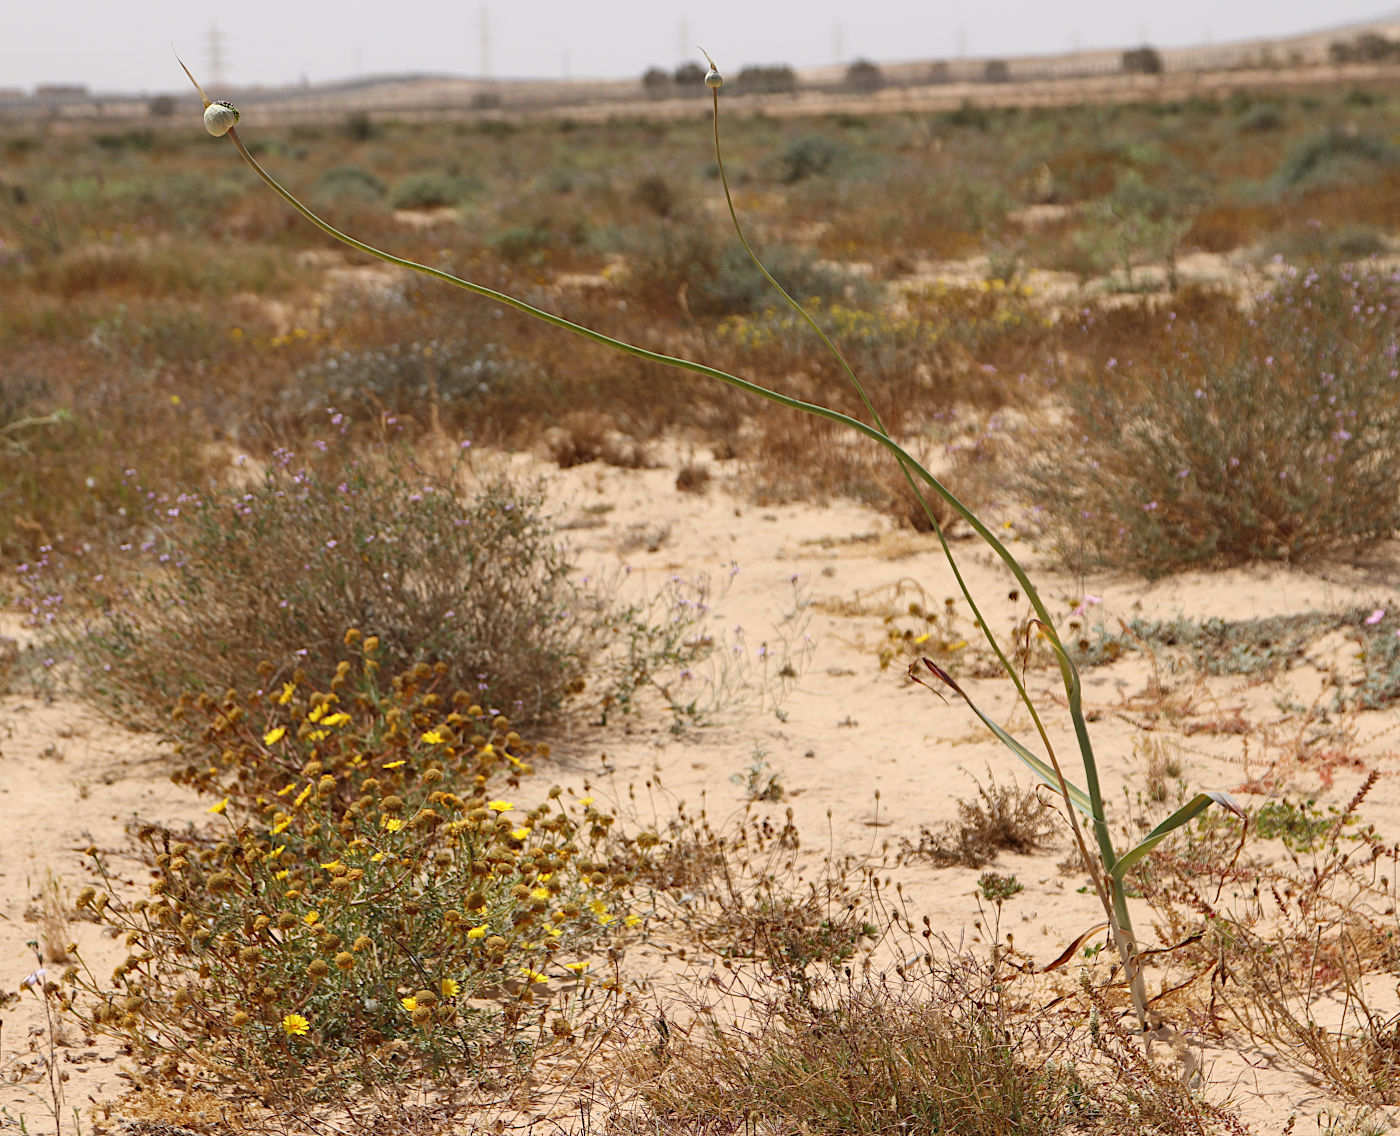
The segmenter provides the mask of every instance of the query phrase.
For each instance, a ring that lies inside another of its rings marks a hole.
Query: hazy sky
[[[99,92],[176,91],[184,81],[170,53],[172,42],[201,77],[213,80],[211,31],[217,19],[224,77],[238,85],[334,80],[369,73],[418,72],[481,74],[484,63],[494,77],[634,76],[652,65],[672,67],[701,43],[729,70],[754,62],[812,66],[861,57],[880,60],[1058,52],[1076,47],[1171,46],[1313,30],[1395,13],[1395,0],[1177,0],[1164,5],[1158,0],[989,0],[955,3],[926,0],[716,0],[688,4],[670,0],[611,0],[601,3],[558,0],[335,0],[238,0],[210,5],[181,0],[0,0],[0,88],[29,88],[45,82],[82,83]]]

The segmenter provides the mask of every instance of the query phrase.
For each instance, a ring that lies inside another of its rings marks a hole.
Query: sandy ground
[[[674,732],[664,711],[605,727],[580,726],[556,744],[557,763],[540,777],[626,799],[629,787],[659,776],[666,792],[719,818],[741,814],[756,754],[786,790],[782,803],[757,806],[780,818],[789,807],[808,844],[872,856],[956,815],[957,801],[976,796],[976,778],[1029,785],[1029,775],[962,707],[906,680],[903,661],[881,670],[877,658],[886,631],[881,616],[918,599],[935,609],[957,590],[933,538],[894,529],[886,518],[845,503],[756,507],[726,485],[738,468],[697,453],[717,477],[706,493],[682,493],[675,486],[679,450],[659,469],[628,471],[593,464],[562,472],[524,456],[510,464],[548,475],[554,509],[589,571],[628,569],[625,588],[653,591],[673,576],[707,574],[717,586],[709,628],[722,648],[690,680],[698,693],[714,682],[735,694],[706,727]],[[0,844],[0,989],[13,996],[36,965],[28,940],[76,941],[97,969],[121,951],[91,923],[45,918],[71,909],[71,896],[86,881],[83,848],[95,843],[136,889],[144,869],[129,856],[125,825],[134,815],[175,825],[204,822],[207,803],[169,784],[164,754],[155,740],[109,726],[68,696],[43,697],[23,682],[0,702],[0,781],[5,837]],[[1154,712],[1152,660],[1133,652],[1113,665],[1086,672],[1086,695],[1107,799],[1119,808],[1144,782],[1133,740],[1148,732],[1180,742],[1191,788],[1223,788],[1256,805],[1258,786],[1344,804],[1371,768],[1383,775],[1362,812],[1385,835],[1400,810],[1395,712],[1367,714],[1350,723],[1353,761],[1336,766],[1330,788],[1298,758],[1290,712],[1280,709],[1282,686],[1250,680],[1165,676],[1180,709],[1171,722]],[[1012,525],[1004,535],[1030,568],[1051,608],[1065,614],[1090,595],[1089,619],[1111,626],[1134,615],[1242,618],[1390,602],[1400,579],[1400,545],[1387,546],[1358,562],[1185,574],[1151,584],[1120,575],[1076,580],[1052,570]],[[1024,883],[1001,917],[1023,954],[1043,965],[1100,918],[1095,899],[1058,866],[1070,846],[1066,840],[1037,857],[1004,855],[994,867]],[[1208,1096],[1236,1104],[1258,1133],[1278,1131],[1295,1111],[1305,1133],[1322,1110],[1347,1113],[1324,1089],[1253,1054],[1204,1049]],[[5,1005],[0,1043],[0,1130],[52,1131],[46,1074],[49,1032],[35,997],[25,992]],[[978,944],[977,870],[914,864],[899,871],[912,910],[970,947]],[[87,1043],[69,1027],[54,1050],[69,1109],[120,1096],[124,1083],[110,1045]],[[977,543],[958,539],[954,549],[994,628],[1002,631],[1027,613],[1008,576]],[[1354,673],[1356,648],[1335,635],[1286,676],[1287,694],[1303,706]],[[1055,674],[1041,669],[1028,682],[1067,763],[1075,754]],[[1024,729],[1005,681],[969,679],[966,687],[984,708]],[[776,674],[786,657],[802,675],[775,713]],[[1254,726],[1247,737],[1190,728],[1234,715]],[[1139,929],[1149,938],[1150,915],[1139,912]],[[24,637],[13,620],[0,632]]]

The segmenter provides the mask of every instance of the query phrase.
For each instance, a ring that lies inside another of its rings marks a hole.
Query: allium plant
[[[923,500],[926,518],[939,540],[959,587],[991,649],[1033,722],[1036,742],[1045,754],[1043,758],[976,706],[956,682],[930,659],[911,669],[911,675],[925,682],[933,680],[959,694],[994,734],[1042,780],[1062,796],[1075,842],[1101,903],[1131,989],[1139,1029],[1146,1029],[1146,992],[1124,884],[1125,874],[1160,842],[1215,803],[1239,812],[1231,797],[1221,792],[1201,792],[1151,831],[1138,845],[1120,854],[1113,842],[1082,702],[1079,672],[1057,635],[1052,616],[1022,566],[988,526],[888,433],[856,376],[828,335],[767,271],[745,237],[730,195],[720,142],[719,93],[723,80],[712,60],[704,81],[713,98],[715,150],[726,202],[738,239],[763,275],[831,353],[856,390],[869,421],[781,393],[704,363],[659,353],[585,327],[496,290],[384,252],[338,230],[312,212],[255,161],[234,128],[239,114],[229,104],[212,102],[190,74],[204,102],[206,128],[217,136],[226,135],[252,170],[294,210],[333,239],[387,263],[410,270],[506,306],[555,327],[629,355],[696,374],[786,407],[837,423],[881,446],[896,459],[910,488]],[[937,513],[925,495],[931,492],[975,533],[1003,563],[1034,610],[1037,625],[1057,657],[1086,781],[1082,789],[1068,781],[1040,714],[1015,667],[972,596],[947,543]],[[1091,830],[1086,838],[1080,815]]]

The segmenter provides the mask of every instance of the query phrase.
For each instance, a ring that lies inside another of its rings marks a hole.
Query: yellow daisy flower
[[[273,745],[279,741],[285,736],[287,731],[285,726],[278,726],[265,733],[263,737],[264,743],[269,746]]]
[[[309,1021],[303,1015],[292,1013],[284,1016],[281,1024],[284,1031],[289,1037],[304,1036],[309,1030]]]

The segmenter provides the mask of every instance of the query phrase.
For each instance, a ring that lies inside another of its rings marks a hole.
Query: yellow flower
[[[282,854],[285,851],[287,846],[283,844],[274,849],[269,855],[269,860],[274,860]]]
[[[407,763],[403,760],[397,760],[397,761],[386,763],[382,768],[387,769],[396,769]]]
[[[332,872],[338,869],[343,869],[344,867],[343,863],[338,859],[330,862],[320,863],[321,868]]]
[[[294,781],[276,792],[279,797],[287,795],[295,789],[296,784]]]
[[[271,835],[279,835],[286,830],[290,826],[291,822],[290,818],[285,818],[275,824],[271,831]]]
[[[321,703],[312,709],[308,716],[308,720],[313,723],[319,723],[326,714],[328,708],[325,703]]]
[[[407,996],[400,999],[401,1005],[405,1011],[411,1013],[417,1008],[418,1004],[416,998],[412,996]]]
[[[455,979],[449,978],[442,978],[439,983],[439,988],[440,994],[444,997],[454,997],[460,992],[460,988],[459,984]]]
[[[575,973],[581,974],[589,968],[591,964],[587,962],[564,963],[565,968]]]
[[[434,745],[443,744],[449,740],[448,736],[436,729],[424,732],[420,737],[420,741],[427,744]]]
[[[347,712],[339,711],[324,718],[321,724],[327,727],[337,727],[345,724],[351,721],[351,717]]]
[[[480,939],[486,937],[488,932],[488,928],[485,924],[473,927],[467,932],[468,939]]]
[[[528,967],[521,967],[520,972],[531,983],[543,983],[548,981],[547,976],[531,969]]]
[[[221,801],[210,807],[206,811],[211,814],[222,815],[225,811],[229,803],[229,798],[225,797]]]
[[[530,829],[526,827],[520,827],[510,831],[510,835],[516,840],[523,841],[529,836]]]
[[[595,899],[590,902],[589,906],[595,915],[601,916],[607,913],[607,906],[601,899]]]
[[[279,705],[285,705],[290,702],[294,695],[296,687],[295,683],[289,682],[283,683],[283,688],[276,700]]]
[[[315,911],[309,911],[303,918],[303,922],[309,926],[315,925],[320,919],[319,913]]]
[[[381,862],[384,858],[384,853],[382,852],[376,852],[369,858],[373,862]]]
[[[616,915],[610,914],[600,914],[597,918],[599,924],[605,926],[609,925],[617,919]]]
[[[580,798],[579,805],[586,806],[593,804],[596,799],[592,796]]]
[[[630,914],[624,918],[625,925],[629,927],[634,927],[638,925],[642,922],[642,918],[639,916],[634,914]]]
[[[285,726],[278,726],[268,731],[263,738],[265,744],[269,746],[273,745],[282,739],[285,735],[287,731]]]
[[[313,791],[314,787],[312,783],[308,783],[305,789],[299,794],[294,803],[294,808],[299,808],[307,799]]]
[[[275,875],[275,879],[282,880],[288,878],[290,874],[289,870],[284,869],[279,871]]]
[[[329,736],[329,731],[324,729],[318,729],[312,731],[307,735],[310,740],[315,741],[322,740]]]
[[[385,830],[391,833],[400,831],[404,826],[404,822],[401,818],[391,817],[385,817],[383,820],[383,826]]]
[[[504,800],[494,800],[488,802],[486,806],[489,809],[501,813],[507,812],[512,810],[516,807],[512,803]]]
[[[306,1035],[309,1028],[309,1022],[304,1016],[294,1013],[285,1015],[282,1021],[282,1028],[289,1037]]]
[[[550,893],[547,888],[541,887],[536,887],[530,891],[530,897],[534,899],[547,901],[550,897]]]

